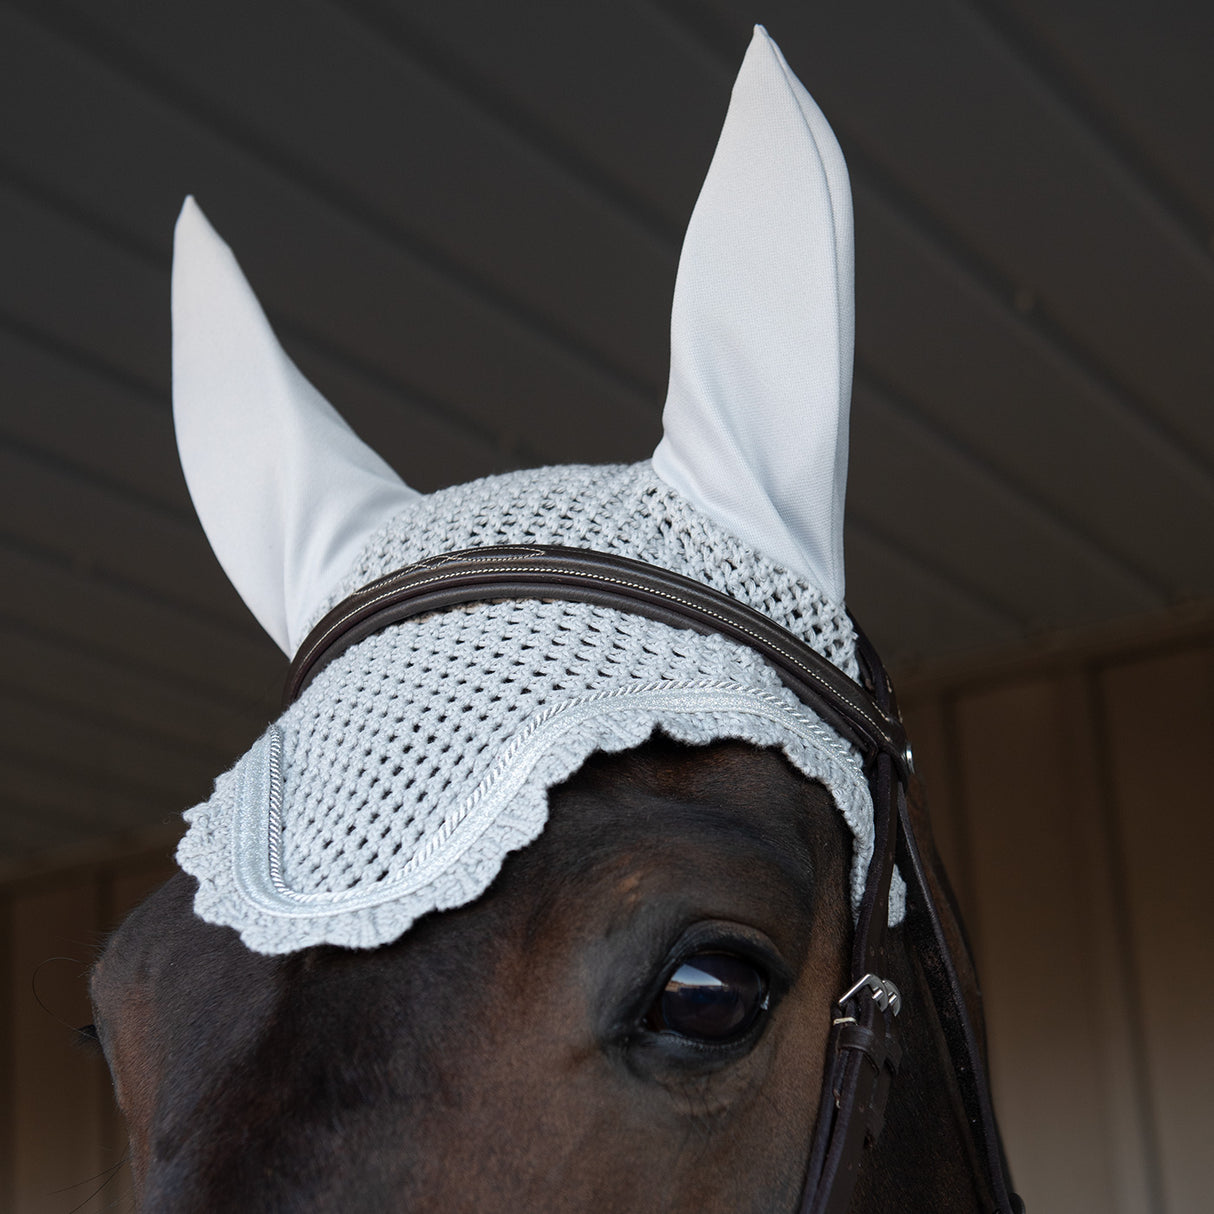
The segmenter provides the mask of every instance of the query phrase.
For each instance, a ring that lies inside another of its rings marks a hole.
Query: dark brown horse
[[[852,926],[846,894],[850,841],[828,796],[775,754],[732,742],[697,749],[657,739],[626,755],[596,758],[552,796],[551,822],[535,845],[510,857],[488,896],[466,908],[430,916],[397,943],[368,953],[321,946],[280,958],[246,950],[233,930],[204,923],[192,913],[193,880],[180,874],[135,912],[110,942],[92,977],[97,1023],[128,1123],[140,1214],[240,1211],[443,1214],[517,1211],[688,1212],[796,1211],[815,1120],[833,1002],[845,987]],[[890,1095],[884,1132],[863,1165],[852,1209],[859,1211],[988,1211],[996,1204],[984,1188],[948,1052],[904,925],[891,931],[889,970],[905,1001],[903,1061]],[[714,1003],[683,998],[676,979],[699,959],[721,977]]]
[[[96,1024],[127,1119],[140,1214],[385,1214],[865,1212],[1014,1212],[986,1086],[978,989],[922,812],[907,803],[910,755],[881,664],[843,611],[842,517],[852,341],[850,197],[842,157],[824,118],[761,30],[751,46],[679,266],[664,437],[650,464],[518,473],[422,498],[362,445],[283,354],[230,253],[190,203],[181,216],[174,279],[174,399],[183,464],[204,528],[245,601],[293,660],[286,713],[194,813],[177,875],[113,936],[92,975]]]

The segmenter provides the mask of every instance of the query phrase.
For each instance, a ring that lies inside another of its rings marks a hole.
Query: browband
[[[864,685],[857,684],[805,642],[758,611],[699,582],[649,564],[588,549],[537,545],[482,547],[429,558],[373,581],[336,605],[307,636],[290,665],[283,706],[293,703],[325,664],[365,637],[413,616],[465,603],[523,599],[587,602],[738,641],[759,653],[800,700],[862,753],[874,807],[874,851],[860,905],[853,944],[850,988],[839,1000],[829,1042],[821,1097],[801,1205],[800,1214],[846,1214],[864,1153],[880,1135],[889,1086],[902,1055],[895,1021],[901,1009],[901,993],[884,978],[890,885],[896,858],[908,885],[908,927],[924,957],[929,990],[947,1038],[971,1134],[984,1162],[996,1214],[1022,1214],[1024,1204],[1011,1192],[979,1045],[907,808],[906,792],[912,767],[911,753],[888,678],[872,646],[857,628],[857,655]]]
[[[535,545],[467,549],[423,560],[370,583],[335,606],[306,637],[292,662],[284,693],[284,707],[293,702],[321,668],[348,647],[390,625],[424,613],[464,603],[516,599],[546,599],[585,602],[618,609],[705,634],[718,633],[745,644],[763,656],[795,694],[871,761],[881,752],[889,753],[904,776],[909,771],[910,757],[901,721],[806,643],[759,612],[699,582],[646,563],[586,549]]]

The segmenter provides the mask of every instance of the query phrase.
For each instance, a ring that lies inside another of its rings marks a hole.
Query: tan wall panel
[[[80,1046],[73,1030],[93,1019],[87,996],[87,971],[105,934],[115,928],[132,908],[171,875],[175,868],[169,856],[158,852],[111,860],[20,883],[6,891],[0,918],[2,971],[5,986],[0,1027],[5,1045],[0,1073],[0,1209],[3,1214],[92,1214],[133,1208],[129,1171],[125,1166],[126,1130],[114,1102],[108,1073],[100,1056]]]
[[[968,833],[957,788],[955,748],[952,744],[951,698],[941,695],[916,697],[902,704],[903,718],[913,750],[916,773],[921,781],[929,808],[933,834],[937,849],[968,925],[974,914]]]
[[[11,923],[11,900],[6,890],[0,893],[0,1210],[11,1210],[15,1205],[14,1180],[14,1140],[16,1111],[13,1078],[16,1036],[12,1016],[13,983],[11,979],[13,942]]]
[[[1214,906],[1209,895],[1214,858],[1214,795],[1209,766],[1214,746],[1214,650],[1207,648],[1110,668],[1103,677],[1132,941],[1132,959],[1139,985],[1152,1110],[1157,1121],[1161,1182],[1169,1214],[1210,1210],[1214,1185],[1211,1145],[1214,1141],[1214,963]]]
[[[1060,715],[1058,734],[1067,765],[1066,797],[1070,812],[1068,821],[1072,863],[1071,877],[1078,905],[1076,925],[1089,950],[1084,960],[1088,986],[1072,991],[1085,1009],[1086,1025],[1077,1018],[1070,1031],[1074,1034],[1090,1031],[1099,1051],[1100,1067],[1096,1080],[1100,1122],[1114,1194],[1113,1209],[1122,1214],[1164,1214],[1155,1176],[1155,1123],[1142,1098],[1142,1054],[1133,971],[1126,965],[1128,929],[1120,909],[1121,871],[1113,821],[1113,778],[1101,725],[1099,694],[1095,678],[1079,668],[1059,675],[1053,682]]]
[[[1119,1201],[1115,1147],[1104,1131],[1105,1111],[1101,1078],[1105,1050],[1085,1005],[1098,977],[1097,957],[1088,933],[1083,893],[1073,877],[1083,860],[1074,847],[1075,778],[1064,698],[1056,684],[1043,679],[965,695],[957,705],[962,794],[970,832],[976,947],[985,989],[996,1100],[1017,1185],[1033,1214],[1061,1214],[1130,1209]]]
[[[103,1169],[116,1161],[102,1156],[101,1099],[108,1081],[101,1057],[78,1047],[75,1029],[91,1021],[85,977],[97,939],[97,890],[95,878],[89,875],[68,883],[19,894],[13,898],[11,968],[8,976],[13,1023],[11,1070],[15,1111],[12,1149],[14,1214],[95,1214],[109,1205],[102,1196],[89,1200],[104,1180]]]

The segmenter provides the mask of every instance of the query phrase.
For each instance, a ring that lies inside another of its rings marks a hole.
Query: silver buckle
[[[900,992],[893,982],[868,972],[842,995],[837,1002],[840,1012],[845,1011],[845,1004],[863,990],[867,989],[882,1011],[891,1010],[896,1017],[900,1013],[902,1002]]]

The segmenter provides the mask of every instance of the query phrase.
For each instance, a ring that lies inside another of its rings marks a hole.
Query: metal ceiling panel
[[[1214,80],[1209,67],[1214,45],[1214,7],[1192,0],[1065,0],[1000,0],[986,3],[986,12],[1101,134],[1112,141],[1182,222],[1190,225],[1198,242],[1209,245],[1214,228]]]
[[[1089,546],[1103,551],[1164,600],[1214,593],[1214,481],[1184,449],[1167,440],[1109,380],[1092,374],[1033,314],[1011,309],[991,284],[980,279],[862,183],[857,183],[858,277],[883,287],[866,293],[859,300],[857,346],[861,374],[889,386],[903,402],[1039,507],[1050,512]]]
[[[867,0],[839,7],[784,0],[619,0],[612,4],[451,0],[267,0],[260,4],[9,0],[0,12],[0,478],[0,632],[13,656],[0,673],[0,704],[14,720],[1,745],[0,849],[16,856],[170,817],[196,797],[273,714],[283,658],[247,615],[204,545],[177,469],[169,409],[168,274],[172,224],[184,193],[193,191],[236,251],[292,354],[370,442],[422,491],[527,463],[642,459],[655,443],[666,372],[667,317],[680,234],[706,168],[752,21],[764,20],[837,129],[852,168],[857,204],[858,363],[848,529],[849,600],[895,662],[932,659],[1214,596],[1214,341],[1214,181],[1210,19],[1183,5],[1022,0]]]

